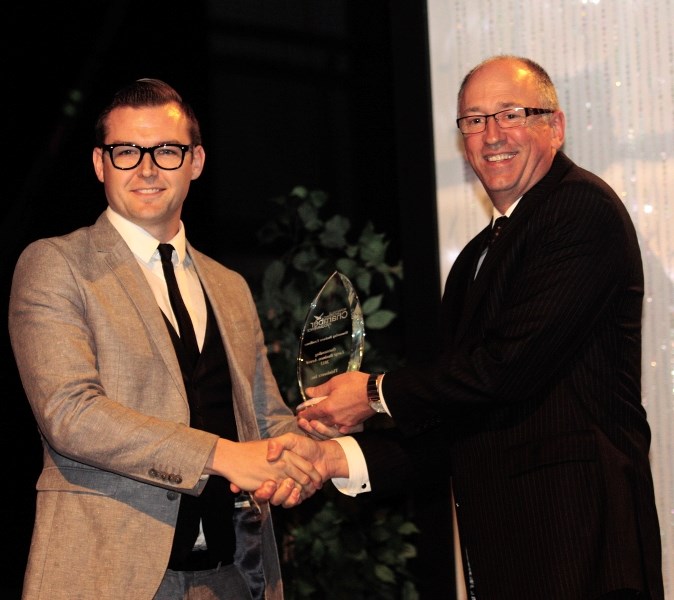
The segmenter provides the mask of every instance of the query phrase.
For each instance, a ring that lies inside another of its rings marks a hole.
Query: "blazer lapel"
[[[251,339],[242,339],[236,325],[238,318],[232,313],[231,304],[228,297],[229,292],[221,277],[212,274],[208,261],[204,260],[202,255],[188,244],[188,250],[197,271],[205,293],[209,299],[217,325],[227,356],[232,384],[234,407],[240,429],[238,433],[247,432],[245,423],[255,423],[255,416],[251,409],[252,405],[252,388],[240,363],[240,353],[237,349],[237,345],[253,343]]]
[[[488,276],[484,273],[485,268],[486,256],[477,275],[475,275],[485,238],[489,233],[488,226],[474,238],[464,250],[466,255],[463,266],[456,275],[458,281],[453,281],[449,287],[464,290],[461,314],[457,324],[455,341],[461,340],[469,329],[473,318],[480,304],[480,300],[487,288]],[[456,265],[461,267],[458,258]]]
[[[461,339],[467,332],[470,327],[476,312],[482,305],[483,296],[487,293],[495,278],[504,277],[510,264],[521,256],[520,248],[526,237],[527,224],[532,213],[541,203],[546,201],[560,180],[574,164],[561,152],[557,152],[549,171],[536,185],[526,192],[513,212],[497,243],[491,246],[474,280],[461,289],[466,289],[464,307],[457,330],[457,339]],[[476,268],[484,238],[488,233],[488,226],[471,241],[464,251],[468,256],[466,260]],[[463,252],[457,260],[462,257]]]
[[[166,365],[167,370],[183,397],[187,400],[182,375],[172,342],[159,307],[136,258],[104,214],[99,217],[92,229],[92,239],[99,257],[119,281],[128,298],[130,305],[144,323],[148,334]],[[124,319],[123,310],[120,318]]]

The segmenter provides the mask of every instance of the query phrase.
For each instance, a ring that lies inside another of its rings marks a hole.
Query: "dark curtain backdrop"
[[[328,192],[331,210],[349,217],[357,231],[369,220],[391,239],[391,255],[404,261],[405,274],[396,342],[409,359],[434,348],[439,289],[425,2],[406,3],[381,0],[316,0],[195,2],[120,1],[18,4],[5,9],[2,40],[4,132],[0,140],[3,189],[0,210],[4,250],[0,261],[1,307],[6,316],[12,269],[21,250],[33,239],[64,233],[93,222],[107,204],[91,163],[94,121],[102,105],[119,86],[139,77],[158,77],[172,84],[193,104],[201,120],[207,157],[205,172],[193,185],[183,215],[193,245],[243,273],[254,288],[269,257],[256,242],[254,234],[267,217],[269,199],[289,192],[297,184]],[[10,543],[7,599],[18,598],[33,520],[35,480],[41,465],[39,437],[15,370],[5,326],[0,340],[2,356],[1,384],[5,394],[4,436],[8,506],[4,511],[4,528]],[[424,493],[431,509],[418,517],[439,538],[419,548],[418,572],[430,588],[426,597],[434,597],[453,582],[452,557],[436,551],[447,530],[445,499]]]

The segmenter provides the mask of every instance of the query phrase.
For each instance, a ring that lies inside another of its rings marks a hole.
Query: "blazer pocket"
[[[515,477],[537,469],[572,462],[593,462],[597,460],[596,438],[592,430],[565,433],[549,438],[542,439],[511,448],[507,452],[507,460],[508,470],[511,476]]]

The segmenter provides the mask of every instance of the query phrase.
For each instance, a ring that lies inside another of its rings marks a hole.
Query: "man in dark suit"
[[[481,600],[590,600],[600,598],[663,598],[660,538],[649,459],[650,433],[640,393],[643,272],[637,235],[623,203],[604,181],[576,165],[562,151],[566,121],[550,78],[539,65],[525,58],[501,55],[482,62],[466,76],[459,91],[457,124],[463,137],[465,156],[493,202],[493,223],[468,243],[451,268],[442,300],[443,351],[436,357],[382,375],[348,372],[306,392],[328,398],[300,413],[300,424],[309,431],[320,422],[346,430],[382,410],[394,418],[398,440],[384,439],[388,432],[354,434],[366,461],[362,462],[350,439],[310,444],[290,436],[273,448],[294,447],[316,462],[325,477],[349,477],[345,491],[383,493],[402,485],[426,485],[433,494],[434,473],[451,472],[465,581],[470,598]],[[507,216],[506,225],[492,232],[494,221]]]

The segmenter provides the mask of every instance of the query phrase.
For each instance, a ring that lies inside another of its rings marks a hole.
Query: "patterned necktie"
[[[499,238],[505,225],[507,224],[508,218],[507,216],[501,216],[495,221],[488,237],[485,245],[488,249]]]
[[[168,291],[170,303],[174,313],[178,325],[180,338],[192,363],[195,364],[199,354],[199,350],[193,325],[187,309],[180,293],[172,261],[173,246],[169,244],[159,244],[158,249],[160,255]]]
[[[491,246],[500,236],[504,227],[507,223],[508,217],[502,216],[497,218],[488,234],[483,242],[483,243],[475,272],[475,277],[476,277],[488,250]]]

